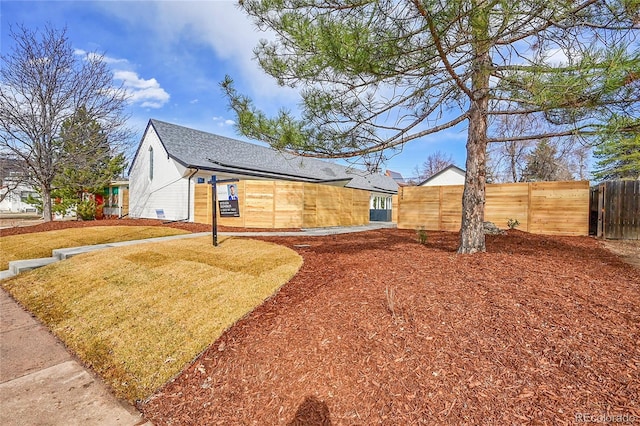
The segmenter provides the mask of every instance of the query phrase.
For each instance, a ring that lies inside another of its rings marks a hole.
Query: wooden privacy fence
[[[307,228],[331,226],[348,226],[369,224],[369,212],[370,192],[335,186],[299,182],[242,180],[237,183],[239,203],[240,217],[220,217],[218,212],[218,224],[226,226],[252,228]],[[211,201],[211,185],[198,183],[195,187],[194,204],[195,211],[194,218],[196,222],[210,224],[212,219]]]
[[[604,182],[591,189],[590,206],[591,215],[590,232],[600,237],[610,239],[628,239],[633,240],[640,239],[640,180],[625,180]]]
[[[589,227],[589,181],[570,181],[568,182],[545,182],[490,184],[486,185],[485,221],[491,221],[501,228],[507,228],[507,221],[511,219],[518,220],[520,224],[517,229],[533,233],[559,235],[588,235]],[[416,229],[423,227],[427,230],[459,231],[461,224],[463,186],[404,187],[399,188],[398,205],[398,229]]]

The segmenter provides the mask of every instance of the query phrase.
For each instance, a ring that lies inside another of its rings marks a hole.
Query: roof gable
[[[466,172],[466,171],[452,164],[451,164],[440,171],[429,177],[429,178],[418,184],[418,186],[422,186],[431,181],[446,173],[452,173],[450,172],[456,173],[462,176],[465,176]]]

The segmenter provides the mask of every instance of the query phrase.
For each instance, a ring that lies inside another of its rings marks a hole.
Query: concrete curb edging
[[[51,264],[59,261],[68,259],[76,255],[109,248],[128,246],[147,243],[167,241],[179,239],[202,237],[212,233],[194,233],[190,234],[185,234],[170,236],[145,239],[84,246],[59,249],[52,250],[52,257],[21,260],[13,261],[9,262],[9,269],[5,271],[0,271],[0,280],[14,276],[18,274]]]

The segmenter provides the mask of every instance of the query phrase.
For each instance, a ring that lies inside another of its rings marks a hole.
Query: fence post
[[[532,202],[532,187],[533,183],[528,181],[527,186],[528,193],[527,198],[527,207],[526,205],[527,213],[527,227],[526,232],[531,232],[532,227],[533,229],[532,222],[533,217]]]
[[[603,239],[605,231],[605,207],[604,209],[605,203],[605,192],[606,184],[602,183],[598,185],[598,216],[597,229],[596,236]]]

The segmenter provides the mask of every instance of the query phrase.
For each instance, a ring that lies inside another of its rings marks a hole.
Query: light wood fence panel
[[[350,208],[351,216],[352,221],[350,225],[361,225],[369,223],[369,218],[370,204],[371,194],[367,191],[351,189],[352,195],[352,207]],[[394,206],[394,210],[396,209]]]
[[[392,198],[392,222],[397,224],[398,222],[398,195],[393,195]]]
[[[518,220],[519,224],[518,229],[527,231],[529,228],[529,185],[521,183],[508,183],[504,184],[499,184],[487,185],[486,190],[485,221],[490,221],[500,228],[506,228],[509,219]]]
[[[487,184],[486,189],[485,220],[493,222],[500,228],[506,228],[508,219],[517,219],[520,223],[518,229],[532,233],[562,235],[588,235],[589,223],[589,181],[571,181],[569,182],[549,182],[494,184]],[[428,230],[460,231],[463,186],[441,186],[439,187],[408,187],[400,188],[398,204],[398,229],[416,229],[423,227]]]
[[[337,226],[341,225],[341,220],[340,216],[342,212],[342,206],[344,202],[341,196],[340,188],[327,185],[318,186],[316,194],[316,204],[317,226]]]
[[[312,184],[308,183],[304,183],[303,190],[304,190],[303,203],[303,227],[310,228],[319,227],[318,223],[317,206],[317,194],[319,185]]]
[[[400,187],[397,205],[398,215],[398,227],[405,229],[416,229],[422,227],[428,230],[439,230],[441,226],[440,223],[440,192],[439,187],[427,186],[429,187]]]
[[[275,219],[275,181],[252,181],[244,181],[245,185],[245,195],[244,200],[245,210],[240,212],[241,217],[244,216],[245,227],[254,228],[273,228]]]
[[[440,214],[440,230],[455,231],[459,230],[461,225],[462,205],[462,200],[463,186],[440,186],[436,187],[440,190],[441,197]]]
[[[303,226],[304,216],[301,208],[304,204],[304,184],[297,182],[275,181],[275,211],[274,228],[299,228]]]
[[[579,182],[536,182],[530,184],[530,199],[529,216],[530,220],[529,232],[533,233],[559,235],[588,235],[589,229],[589,184],[586,180]]]
[[[239,218],[218,216],[218,223],[225,226],[253,228],[288,228],[363,225],[369,223],[369,208],[370,192],[340,187],[307,183],[280,181],[241,180],[237,182],[240,214]],[[207,184],[196,184],[194,194],[195,222],[211,224],[211,186]]]
[[[206,223],[211,224],[211,190],[211,186],[206,184],[196,184],[194,191],[194,221],[197,223]]]
[[[123,198],[122,207],[122,216],[125,216],[129,214],[129,190],[125,188],[124,190],[123,188],[122,200]]]

